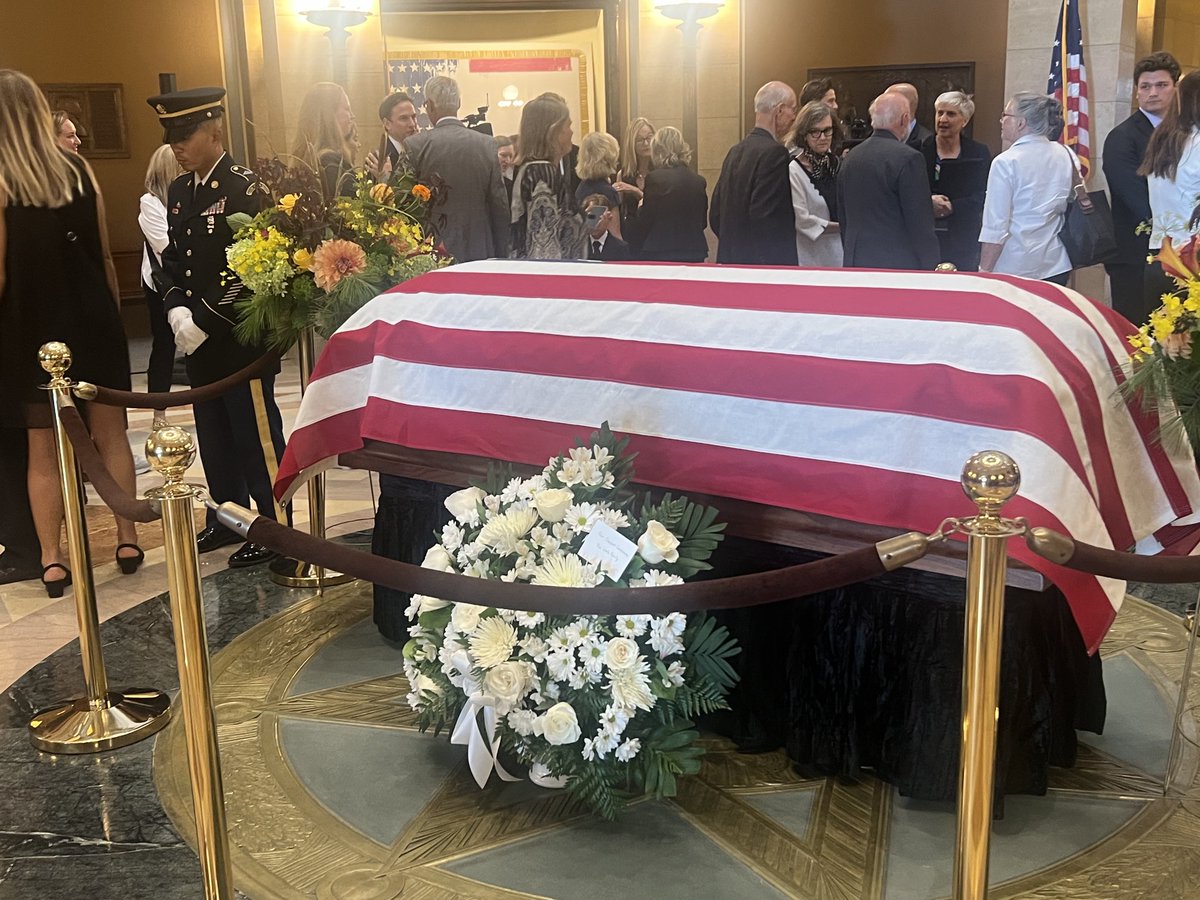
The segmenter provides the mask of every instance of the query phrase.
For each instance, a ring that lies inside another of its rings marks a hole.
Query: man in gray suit
[[[848,267],[933,270],[940,260],[923,154],[903,143],[909,129],[911,116],[906,98],[897,93],[884,93],[870,105],[873,135],[851,150],[842,165],[837,178],[838,212],[844,251],[844,265]]]
[[[435,127],[407,138],[405,146],[418,180],[440,177],[446,186],[446,202],[433,213],[437,232],[448,252],[459,262],[507,256],[509,248],[510,216],[493,137],[467,129],[457,117],[461,104],[458,85],[452,78],[438,75],[431,78],[424,87],[426,113]]]

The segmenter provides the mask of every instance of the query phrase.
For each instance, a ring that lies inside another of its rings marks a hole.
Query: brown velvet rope
[[[1149,583],[1172,584],[1200,582],[1200,556],[1172,557],[1139,555],[1102,548],[1072,540],[1056,533],[1052,533],[1060,541],[1073,545],[1073,551],[1067,560],[1062,559],[1043,551],[1039,544],[1027,537],[1027,543],[1034,552],[1065,567],[1097,576]]]
[[[756,606],[825,591],[881,575],[886,571],[875,545],[816,561],[761,573],[669,586],[637,589],[617,588],[562,588],[486,580],[429,569],[384,558],[320,539],[259,516],[250,524],[246,538],[285,555],[397,590],[457,602],[558,615],[658,614]]]
[[[62,424],[80,465],[106,505],[118,516],[136,522],[150,522],[159,520],[161,515],[155,504],[129,496],[110,473],[93,441],[90,433],[77,408],[71,405],[61,407],[60,413]]]
[[[279,351],[268,351],[248,366],[218,381],[199,387],[176,392],[136,392],[119,390],[90,384],[82,391],[76,392],[81,398],[106,405],[130,408],[159,410],[193,404],[212,399],[255,377],[279,360]]]

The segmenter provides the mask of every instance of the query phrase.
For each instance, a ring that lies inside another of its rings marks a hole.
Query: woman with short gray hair
[[[1008,100],[1001,118],[1001,137],[1010,146],[993,161],[987,183],[987,192],[979,241],[981,246],[980,271],[1005,273],[1066,284],[1072,267],[1066,249],[1058,235],[1062,228],[1078,165],[1074,153],[1054,142],[1061,133],[1064,122],[1061,106],[1055,98],[1031,93],[1018,93]]]
[[[986,145],[964,136],[962,132],[973,116],[976,107],[971,97],[960,91],[947,91],[935,100],[935,133],[922,144],[921,150],[925,158],[935,221],[935,230],[941,250],[941,260],[953,263],[961,271],[976,271],[979,266],[980,249],[979,238],[987,181],[991,163],[991,153]]]

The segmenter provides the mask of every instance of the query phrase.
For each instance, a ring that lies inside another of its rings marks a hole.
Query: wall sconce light
[[[723,0],[656,0],[655,7],[667,17],[679,21],[679,28],[683,36],[683,74],[682,83],[683,105],[683,137],[692,150],[693,167],[698,166],[697,129],[697,57],[698,35],[701,28],[701,20],[715,15],[724,5]]]
[[[332,46],[333,80],[345,88],[347,79],[347,44],[349,36],[349,29],[364,23],[371,14],[373,4],[371,0],[325,0],[325,2],[306,2],[301,4],[299,11],[313,24],[328,29],[327,34]]]
[[[519,90],[517,86],[511,84],[506,86],[502,90],[502,98],[497,104],[498,107],[507,108],[514,107],[516,108],[523,107],[525,101],[519,97]]]

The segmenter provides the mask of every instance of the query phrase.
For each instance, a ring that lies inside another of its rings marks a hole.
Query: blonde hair
[[[50,108],[42,92],[28,76],[12,69],[0,69],[0,206],[6,201],[21,205],[56,208],[67,205],[83,188],[82,171],[73,166],[58,144]]]
[[[653,167],[657,169],[677,165],[687,165],[692,157],[692,152],[679,130],[671,126],[666,126],[656,131],[651,142],[651,158]]]
[[[580,143],[576,173],[580,179],[589,180],[608,178],[616,173],[620,149],[617,140],[608,133],[598,131],[587,134]]]
[[[181,174],[181,170],[169,144],[163,144],[151,155],[145,175],[144,186],[147,192],[155,196],[166,206],[168,189],[171,183]]]
[[[297,132],[293,147],[292,154],[315,170],[320,166],[322,154],[332,151],[340,155],[347,153],[347,136],[339,132],[335,116],[345,92],[340,85],[330,82],[318,82],[305,94],[297,117]]]
[[[652,123],[645,117],[638,117],[631,122],[626,130],[621,159],[621,172],[624,178],[634,177],[638,172],[638,166],[636,152],[636,136],[643,126],[648,126],[653,133],[655,129]]]
[[[557,133],[570,117],[570,110],[560,96],[553,94],[542,94],[527,103],[522,109],[519,132],[520,157],[517,164],[532,160],[542,160],[551,161],[559,154],[554,140]]]

